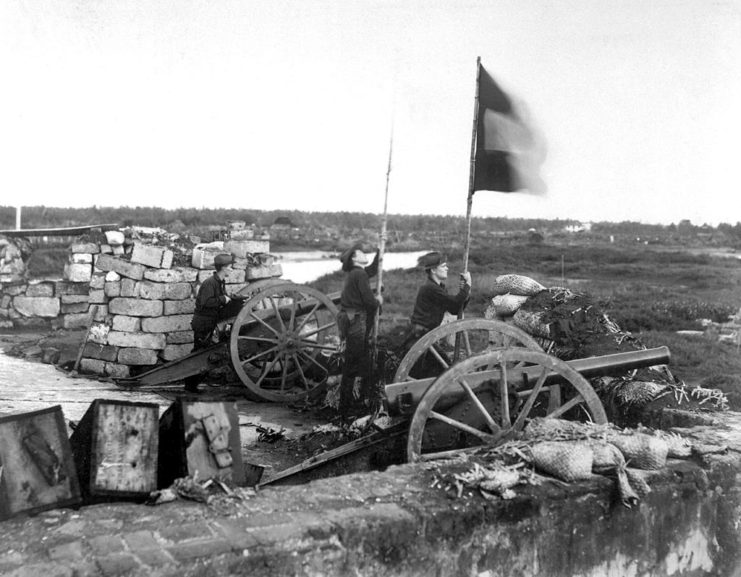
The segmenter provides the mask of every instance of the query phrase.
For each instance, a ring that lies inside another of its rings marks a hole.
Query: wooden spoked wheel
[[[231,327],[230,350],[233,367],[249,391],[259,399],[277,402],[292,402],[300,400],[325,385],[328,374],[327,361],[332,353],[336,352],[339,345],[339,336],[336,322],[337,308],[329,298],[319,291],[310,287],[288,283],[283,283],[266,287],[246,301]]]
[[[478,318],[456,320],[440,326],[421,337],[405,355],[395,373],[394,382],[403,382],[412,379],[427,378],[440,375],[454,364],[484,352],[490,352],[516,347],[523,347],[530,350],[542,351],[542,348],[535,339],[521,329],[501,321]]]
[[[533,417],[566,418],[603,424],[607,422],[605,411],[597,395],[587,380],[565,362],[542,352],[518,348],[481,354],[465,360],[453,366],[436,379],[423,396],[416,408],[410,427],[407,448],[407,459],[412,462],[443,457],[459,450],[480,445],[497,445],[511,438]]]

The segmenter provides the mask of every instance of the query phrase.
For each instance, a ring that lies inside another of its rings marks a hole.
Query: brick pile
[[[178,359],[192,351],[193,336],[190,325],[195,305],[195,296],[202,282],[212,275],[216,253],[230,252],[234,258],[234,267],[226,279],[228,293],[238,293],[255,280],[281,276],[282,270],[269,253],[269,240],[256,240],[235,234],[229,240],[197,245],[185,253],[182,246],[162,244],[162,235],[125,235],[120,231],[109,231],[99,240],[84,239],[71,245],[62,280],[28,282],[22,278],[0,284],[0,328],[17,328],[31,326],[73,329],[90,327],[89,337],[83,351],[80,366],[82,372],[115,377],[125,377],[151,368],[155,365]],[[16,254],[6,248],[4,254]]]

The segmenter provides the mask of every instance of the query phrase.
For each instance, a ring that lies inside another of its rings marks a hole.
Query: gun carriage
[[[539,341],[510,323],[473,317],[445,324],[421,337],[403,357],[390,384],[385,385],[386,407],[395,424],[387,431],[408,432],[407,459],[413,461],[436,458],[477,445],[500,443],[517,434],[532,417],[566,418],[605,423],[608,419],[600,399],[586,378],[622,374],[630,370],[669,363],[670,354],[666,347],[566,361],[547,354]],[[274,280],[255,283],[244,290],[247,297],[239,314],[230,321],[228,339],[132,378],[118,380],[119,385],[134,387],[163,385],[220,365],[227,356],[251,398],[273,402],[297,402],[325,387],[329,372],[327,359],[338,350],[339,338],[336,322],[339,293],[326,295],[310,287]]]

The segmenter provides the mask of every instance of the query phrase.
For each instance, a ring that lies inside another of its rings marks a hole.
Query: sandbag
[[[533,464],[535,467],[564,481],[571,482],[590,478],[592,473],[593,459],[593,452],[588,443],[555,441],[553,442],[543,442],[533,445],[530,450]]]
[[[495,314],[500,317],[506,317],[514,315],[517,311],[528,298],[527,296],[517,295],[507,293],[507,294],[494,296],[492,300],[492,304]]]
[[[612,434],[608,435],[607,440],[620,449],[629,465],[633,468],[651,470],[660,469],[665,466],[669,449],[668,444],[664,440],[654,436],[641,433],[633,434]]]
[[[492,290],[492,294],[497,295],[503,295],[509,293],[513,295],[528,296],[533,296],[546,289],[543,285],[531,278],[526,276],[514,274],[507,274],[496,277]]]

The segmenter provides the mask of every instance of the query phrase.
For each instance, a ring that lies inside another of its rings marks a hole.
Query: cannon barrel
[[[618,374],[626,371],[669,363],[671,353],[666,346],[654,348],[572,360],[565,363],[586,378]],[[433,377],[424,379],[388,384],[385,388],[388,409],[391,414],[405,414],[416,407],[429,387],[437,378]],[[541,373],[543,367],[521,367],[508,370],[507,375],[508,382],[518,389],[524,388],[529,382],[534,382]],[[500,370],[492,370],[467,374],[464,379],[473,388],[484,382],[499,378]],[[550,385],[558,382],[563,378],[555,372],[550,372],[546,377],[545,385]],[[459,390],[450,393],[458,396]]]

